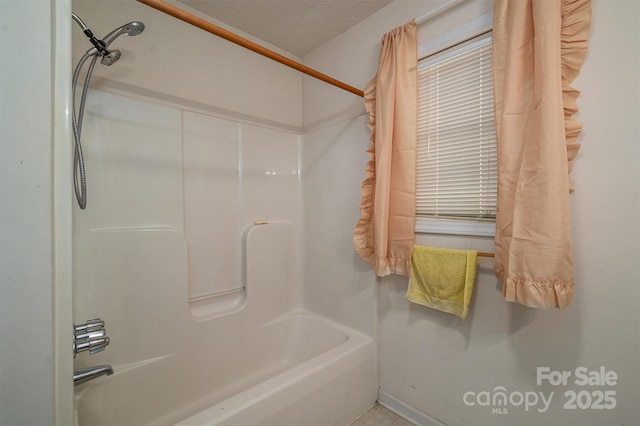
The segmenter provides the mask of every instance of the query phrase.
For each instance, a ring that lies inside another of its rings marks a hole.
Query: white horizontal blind
[[[461,48],[456,46],[437,58],[427,58],[418,65],[418,130],[416,212],[419,217],[491,219],[496,217],[497,167],[491,63],[491,37],[486,37]]]

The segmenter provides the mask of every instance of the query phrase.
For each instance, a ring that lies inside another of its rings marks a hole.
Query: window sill
[[[460,220],[445,220],[421,218],[416,218],[415,231],[417,233],[472,236],[489,237],[493,238],[495,234],[495,222],[480,222]]]

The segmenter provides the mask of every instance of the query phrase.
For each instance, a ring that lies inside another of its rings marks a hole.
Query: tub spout
[[[111,366],[107,365],[98,366],[81,369],[74,371],[73,379],[74,381],[74,386],[87,382],[104,375],[109,375],[113,374],[113,370]]]

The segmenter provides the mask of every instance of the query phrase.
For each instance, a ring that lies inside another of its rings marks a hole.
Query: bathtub
[[[136,366],[120,366],[114,375],[84,386],[76,396],[76,424],[140,425],[147,424],[192,426],[199,425],[290,425],[294,426],[315,425],[346,425],[373,404],[377,397],[376,376],[373,343],[370,337],[305,311],[296,311],[254,329],[251,336],[243,338],[243,351],[232,348],[238,355],[227,359],[224,363],[212,356],[211,362],[194,369],[179,365],[186,359],[177,355],[151,360]],[[216,374],[220,369],[230,373],[233,379],[228,381],[225,374]],[[183,375],[168,374],[163,376],[162,372],[183,371]]]
[[[193,309],[188,296],[188,243],[180,230],[165,228],[95,230],[89,235],[87,259],[78,273],[86,285],[76,291],[82,306],[100,303],[98,315],[105,320],[111,343],[104,352],[94,355],[78,354],[75,368],[106,364],[113,366],[114,375],[99,378],[75,388],[76,421],[78,425],[245,425],[311,426],[346,425],[372,405],[377,397],[377,377],[372,338],[307,311],[298,302],[297,290],[295,233],[292,223],[273,223],[250,227],[244,238],[246,290],[238,293],[237,301],[224,300],[221,304]]]
[[[370,406],[376,398],[374,390],[376,381],[372,339],[359,333],[305,312],[297,312],[276,321],[258,330],[266,339],[277,343],[278,350],[266,355],[260,346],[255,348],[257,358],[269,356],[273,375],[258,383],[248,384],[247,388],[230,397],[218,402],[179,422],[179,426],[212,425],[346,425]]]

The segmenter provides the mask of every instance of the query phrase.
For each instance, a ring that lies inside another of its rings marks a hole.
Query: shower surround
[[[93,90],[89,92],[84,128],[88,184],[87,209],[74,215],[75,320],[98,316],[105,320],[111,343],[104,352],[91,356],[81,353],[76,359],[76,368],[108,363],[115,373],[76,387],[76,416],[80,425],[171,424],[345,424],[367,409],[377,397],[373,338],[307,311],[302,302],[300,261],[300,222],[299,135]]]

